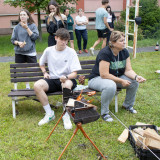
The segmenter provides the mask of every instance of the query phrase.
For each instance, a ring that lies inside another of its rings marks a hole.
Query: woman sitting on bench
[[[110,38],[109,45],[102,49],[97,56],[96,61],[96,63],[91,72],[88,84],[89,88],[102,92],[101,95],[101,115],[103,119],[104,120],[109,122],[113,121],[113,120],[109,114],[109,105],[116,92],[116,88],[125,88],[126,90],[126,97],[122,107],[127,110],[131,113],[137,113],[137,112],[133,107],[135,100],[136,93],[139,85],[139,83],[146,81],[144,78],[136,74],[132,69],[130,60],[129,53],[125,47],[125,41],[124,34],[121,32],[117,31],[113,31]]]

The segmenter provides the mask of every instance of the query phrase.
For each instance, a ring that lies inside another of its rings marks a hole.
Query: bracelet
[[[26,28],[26,29],[27,30],[29,27]]]
[[[135,78],[136,81],[138,75],[136,75]]]
[[[43,73],[42,71],[43,74],[47,73],[46,69]]]

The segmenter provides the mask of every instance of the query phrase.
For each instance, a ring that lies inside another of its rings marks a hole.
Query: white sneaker
[[[68,115],[67,111],[63,117],[64,128],[67,129],[72,129],[72,125],[69,114]]]
[[[54,111],[52,111],[52,113],[50,115],[46,114],[44,118],[40,120],[41,121],[37,124],[40,126],[50,122],[51,121],[55,119]]]
[[[92,46],[90,49],[90,54],[93,55],[94,55],[94,48]]]

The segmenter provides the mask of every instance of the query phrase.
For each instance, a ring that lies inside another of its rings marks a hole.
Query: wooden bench
[[[36,98],[36,97],[35,93],[33,89],[18,89],[17,84],[17,83],[24,82],[34,82],[40,79],[43,79],[43,73],[42,73],[38,63],[18,63],[16,64],[10,64],[10,70],[11,82],[14,83],[14,89],[12,89],[8,96],[12,98],[12,106],[13,118],[16,118],[16,104],[19,100],[20,101],[31,99],[38,101]],[[88,60],[86,61],[80,61],[82,68],[82,70],[78,71],[78,73],[77,80],[79,75],[84,75],[87,80],[95,63],[95,60]],[[115,96],[115,112],[118,112],[118,94],[120,90],[121,89],[117,89],[117,92]],[[48,96],[53,95],[62,95],[62,92],[60,91],[58,92],[56,92],[47,94]],[[83,90],[84,93],[89,92],[94,90],[87,88]],[[46,65],[46,69],[48,72],[48,69]],[[78,91],[74,91],[76,92],[80,92],[80,90]]]

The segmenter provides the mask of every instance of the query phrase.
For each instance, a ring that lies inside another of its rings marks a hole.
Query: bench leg
[[[118,92],[116,92],[115,97],[115,111],[117,114],[118,110]]]
[[[16,111],[15,106],[16,102],[13,98],[12,100],[12,106],[13,118],[16,118]]]

